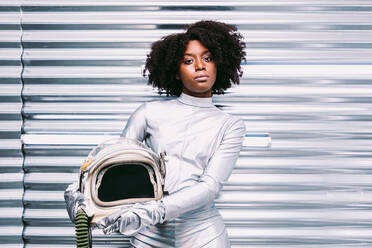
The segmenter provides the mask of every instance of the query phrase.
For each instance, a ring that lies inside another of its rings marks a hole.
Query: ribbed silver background
[[[313,0],[283,1],[106,1],[48,1],[4,1],[0,2],[0,14],[1,146],[0,154],[1,176],[1,206],[0,242],[2,247],[22,247],[22,199],[23,187],[22,154],[20,137],[22,124],[21,109],[23,105],[24,179],[24,247],[74,247],[74,231],[64,209],[63,192],[67,185],[77,179],[78,169],[91,148],[100,141],[120,133],[132,111],[142,102],[160,98],[146,83],[146,79],[141,77],[141,69],[152,42],[167,34],[181,31],[182,25],[202,19],[213,19],[236,25],[245,37],[247,44],[247,60],[241,85],[228,91],[227,95],[215,97],[215,102],[225,111],[239,116],[245,120],[249,136],[235,170],[217,203],[227,225],[233,247],[307,247],[372,247],[371,139],[372,135],[372,1],[317,1]],[[94,232],[94,247],[126,247],[128,241],[120,236],[106,237],[98,232]],[[273,141],[271,149],[266,148],[262,136],[270,132]],[[22,72],[23,86],[20,78]]]
[[[0,247],[3,248],[23,247],[22,233],[23,227],[22,221],[23,207],[22,201],[23,193],[23,172],[22,168],[23,160],[21,139],[22,119],[21,111],[22,107],[21,93],[22,89],[21,74],[22,70],[21,59],[22,50],[21,45],[21,14],[19,1],[1,1],[0,4]]]

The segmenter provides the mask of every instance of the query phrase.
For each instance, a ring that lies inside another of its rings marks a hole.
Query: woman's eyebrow
[[[183,55],[186,55],[191,56],[195,54],[191,53],[186,53]],[[208,51],[210,50],[205,50],[202,54],[203,55],[210,52]]]

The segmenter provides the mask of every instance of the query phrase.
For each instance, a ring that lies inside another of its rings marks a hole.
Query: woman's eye
[[[206,57],[203,59],[207,62],[211,62],[212,60],[212,58],[210,57]]]
[[[191,64],[192,62],[192,60],[190,59],[185,59],[184,62],[186,64]]]

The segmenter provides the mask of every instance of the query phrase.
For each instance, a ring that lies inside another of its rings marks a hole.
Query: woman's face
[[[212,93],[212,88],[214,84],[216,79],[217,69],[211,54],[206,47],[205,47],[197,40],[191,40],[188,44],[185,51],[183,59],[180,64],[179,70],[179,74],[176,78],[181,80],[183,85],[183,92],[189,95],[197,97],[211,97]]]

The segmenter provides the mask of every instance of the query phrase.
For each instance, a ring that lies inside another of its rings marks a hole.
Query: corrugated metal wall
[[[4,247],[19,246],[21,239],[22,155],[20,142],[21,122],[21,35],[23,47],[23,95],[24,188],[24,235],[25,247],[73,247],[74,232],[64,209],[63,191],[69,183],[77,179],[78,168],[93,145],[109,136],[119,135],[131,112],[142,102],[160,98],[147,86],[141,75],[141,69],[152,42],[167,34],[180,31],[183,24],[203,19],[213,19],[237,25],[246,38],[248,56],[241,85],[224,96],[215,97],[215,102],[225,110],[244,118],[249,135],[235,171],[217,203],[228,227],[233,247],[338,247],[366,247],[372,245],[371,178],[372,96],[372,1],[304,1],[205,1],[201,2],[163,1],[68,1],[26,0],[21,3],[2,1],[0,6],[1,30],[0,42],[1,112],[1,175],[5,178],[0,185],[2,216],[0,240]],[[120,236],[105,237],[96,231],[94,237],[95,247],[126,247],[127,241]],[[270,150],[253,138],[263,136],[269,132],[274,140]]]
[[[23,247],[22,233],[23,227],[22,221],[23,207],[22,201],[23,193],[23,172],[22,168],[23,160],[21,139],[22,120],[21,111],[22,107],[21,90],[22,92],[21,71],[22,71],[21,58],[22,51],[21,44],[21,13],[19,1],[1,1],[0,4],[0,247]]]

